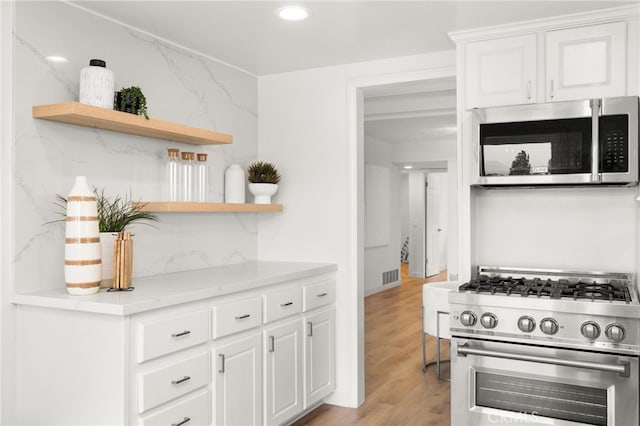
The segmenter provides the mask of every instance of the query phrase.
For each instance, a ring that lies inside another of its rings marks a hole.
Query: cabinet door
[[[282,325],[268,328],[264,330],[266,379],[265,386],[265,425],[271,425],[281,424],[302,411],[302,350],[301,327],[300,319],[298,318]]]
[[[532,103],[536,103],[536,49],[537,43],[536,33],[500,39],[481,41],[469,43],[466,47],[466,105],[468,109],[480,107]]]
[[[626,95],[626,59],[627,55],[626,42],[626,22],[618,22],[547,32],[546,37],[546,101],[555,101],[622,96]]]
[[[305,316],[304,321],[306,329],[305,336],[305,360],[304,409],[308,408],[333,392],[335,388],[335,309],[328,309],[316,314]]]
[[[262,423],[262,341],[260,333],[216,347],[213,351],[213,392],[214,410],[213,415],[214,425],[257,425]]]

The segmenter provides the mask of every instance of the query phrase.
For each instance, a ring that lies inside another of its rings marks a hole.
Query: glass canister
[[[89,66],[81,69],[80,74],[79,101],[81,103],[109,109],[113,109],[114,105],[114,101],[115,81],[113,71],[106,69],[106,62],[100,59],[91,59]]]
[[[179,201],[179,191],[180,185],[179,181],[180,173],[180,161],[178,157],[179,153],[179,149],[173,148],[169,148],[165,166],[165,174],[166,178],[165,187],[165,199],[169,201]]]
[[[182,160],[181,165],[180,184],[181,188],[180,193],[180,201],[194,201],[194,177],[195,173],[194,154],[193,152],[182,152],[181,155]]]
[[[202,202],[207,202],[208,184],[208,177],[207,154],[205,153],[197,153],[197,159],[195,177],[195,201]]]

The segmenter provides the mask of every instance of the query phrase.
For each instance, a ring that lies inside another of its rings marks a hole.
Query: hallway
[[[426,280],[406,278],[406,264],[402,264],[402,285],[365,298],[365,402],[357,409],[338,407],[325,404],[296,422],[296,426],[307,425],[433,425],[444,426],[450,424],[450,410],[449,383],[436,379],[435,366],[430,367],[424,375],[421,370],[422,355],[421,348],[422,283],[446,280],[446,271]],[[435,352],[435,338],[428,336],[427,351],[430,360]],[[444,344],[443,358],[448,358],[448,345]],[[449,376],[448,364],[444,364],[443,375]]]

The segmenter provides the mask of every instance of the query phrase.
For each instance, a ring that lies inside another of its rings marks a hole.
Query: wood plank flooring
[[[332,426],[337,425],[431,425],[444,426],[450,424],[450,383],[436,379],[435,366],[430,366],[426,373],[422,373],[421,325],[422,288],[423,282],[446,281],[446,272],[426,280],[406,278],[406,264],[402,264],[403,283],[399,286],[365,298],[365,402],[358,409],[346,408],[324,404],[296,422],[295,426],[310,425]],[[433,359],[435,352],[435,338],[428,336],[427,351],[429,359]],[[442,347],[443,352],[442,359],[448,359],[450,349],[445,343]],[[443,364],[442,375],[449,376],[448,364]]]

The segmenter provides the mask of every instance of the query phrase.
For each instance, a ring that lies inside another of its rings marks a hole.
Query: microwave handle
[[[601,175],[599,171],[599,121],[601,106],[601,99],[590,99],[590,106],[592,114],[592,153],[591,176],[591,183],[599,183],[601,179]]]

